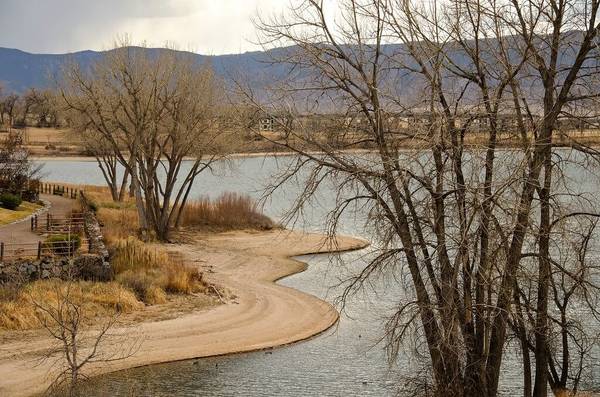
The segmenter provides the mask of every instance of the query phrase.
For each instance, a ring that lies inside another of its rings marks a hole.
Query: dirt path
[[[367,245],[364,241],[352,238],[340,238],[335,248],[324,246],[322,236],[276,231],[260,233],[236,232],[201,238],[194,244],[172,246],[174,250],[186,260],[212,272],[204,273],[209,281],[225,288],[237,297],[233,301],[204,312],[195,312],[170,320],[143,323],[135,326],[135,335],[142,335],[143,342],[137,354],[125,360],[92,368],[94,374],[165,362],[256,350],[284,345],[309,338],[327,329],[337,321],[338,313],[331,305],[313,296],[294,289],[275,284],[278,279],[305,270],[306,264],[289,258],[297,255],[335,250],[357,249]],[[32,365],[42,353],[52,345],[47,338],[28,336],[21,340],[0,345],[0,396],[26,396],[42,391],[50,380],[48,364]]]
[[[36,243],[43,240],[41,236],[31,231],[31,225],[29,219],[26,219],[15,223],[3,226],[0,226],[0,241],[10,244]],[[75,201],[71,199],[53,195],[45,195],[40,195],[40,199],[41,199],[50,203],[49,207],[44,213],[48,212],[57,217],[63,217],[69,214],[75,205]]]

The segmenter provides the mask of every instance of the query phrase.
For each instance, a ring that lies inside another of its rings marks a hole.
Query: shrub
[[[0,196],[0,201],[2,208],[4,208],[10,210],[15,210],[21,205],[22,201],[21,197],[18,196],[10,193],[2,193]]]
[[[77,235],[55,234],[57,235],[51,235],[45,239],[44,246],[53,252],[54,254],[64,256],[71,255],[78,250],[81,244],[81,238]]]
[[[166,293],[157,283],[157,278],[158,274],[154,274],[141,269],[135,270],[128,270],[122,273],[117,276],[117,281],[134,292],[138,299],[149,305],[166,303]]]
[[[26,189],[28,190],[24,190],[21,194],[21,199],[25,201],[32,202],[38,202],[39,200],[39,193],[37,189]]]
[[[202,275],[195,269],[180,261],[173,259],[166,251],[151,247],[134,238],[129,238],[125,240],[120,240],[115,243],[114,252],[111,260],[117,281],[134,291],[138,298],[147,304],[158,304],[166,302],[166,293],[185,294],[197,292],[203,289]]]
[[[226,229],[253,229],[268,230],[274,227],[273,222],[261,212],[252,198],[246,195],[241,195],[229,192],[221,195],[220,197],[213,201],[206,198],[190,202],[186,206],[182,214],[182,220],[181,224],[184,226],[205,226]]]
[[[98,204],[94,201],[90,200],[88,202],[88,208],[95,213],[97,213],[99,208]]]

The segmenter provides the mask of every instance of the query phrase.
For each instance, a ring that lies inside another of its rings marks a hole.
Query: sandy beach
[[[285,231],[237,232],[195,236],[192,243],[168,246],[171,250],[187,262],[200,267],[209,282],[226,289],[233,298],[226,303],[205,311],[187,313],[173,319],[140,323],[131,328],[116,330],[141,337],[141,346],[135,355],[124,360],[88,368],[88,375],[95,375],[130,368],[173,361],[257,350],[280,346],[307,339],[324,331],[336,323],[339,314],[333,306],[311,295],[275,283],[278,279],[306,270],[306,264],[290,258],[302,254],[359,249],[368,245],[365,241],[349,237],[340,237],[335,244],[325,244],[323,236]],[[39,358],[52,346],[52,342],[40,332],[23,333],[23,338],[11,338],[0,346],[0,396],[26,396],[44,391],[53,377],[49,361],[39,363]]]

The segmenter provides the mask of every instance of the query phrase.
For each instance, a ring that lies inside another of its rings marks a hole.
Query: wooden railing
[[[59,195],[64,197],[68,197],[72,199],[76,199],[81,193],[80,189],[75,188],[71,186],[66,186],[58,184],[46,183],[39,182],[37,191],[41,194],[46,194]]]
[[[75,249],[73,241],[54,241],[44,242],[40,241],[36,243],[10,243],[0,242],[0,262],[7,259],[28,258],[35,258],[39,259],[43,257],[72,257],[78,254],[90,252],[91,248],[91,241],[85,238],[82,238],[78,247]]]
[[[75,213],[65,216],[53,216],[50,212],[42,215],[35,215],[30,218],[30,227],[32,232],[47,236],[62,234],[79,239],[79,245],[74,249],[76,245],[73,241],[42,241],[27,243],[14,243],[0,242],[0,262],[9,259],[28,258],[57,257],[72,257],[77,254],[92,252],[92,241],[85,236],[85,219],[83,214]],[[71,186],[39,182],[36,187],[37,191],[41,194],[51,194],[76,199],[82,197],[82,191]]]
[[[85,220],[82,214],[75,215],[67,217],[56,217],[49,213],[41,216],[37,215],[31,217],[30,222],[32,231],[40,233],[53,234],[62,234],[72,232],[83,231]]]

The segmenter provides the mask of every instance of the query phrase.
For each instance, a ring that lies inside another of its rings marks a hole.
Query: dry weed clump
[[[253,199],[248,196],[230,192],[226,192],[214,201],[205,197],[194,201],[190,201],[186,206],[182,214],[182,226],[203,227],[211,227],[228,230],[235,229],[250,229],[269,230],[274,227],[272,220],[262,213]]]
[[[181,294],[188,294],[203,291],[205,287],[200,273],[182,262],[174,259],[165,251],[144,243],[137,239],[131,238],[116,241],[113,247],[114,251],[111,262],[118,281],[134,291],[140,300],[148,304],[158,304],[166,302],[166,293]]]
[[[65,282],[61,280],[41,280],[21,286],[7,286],[0,288],[0,329],[9,330],[22,330],[39,328],[40,324],[38,317],[40,313],[36,313],[34,302],[44,302],[52,305],[57,303],[61,290],[63,295],[68,287],[70,290],[70,295],[79,301],[83,302],[83,310],[91,316],[96,317],[112,316],[116,313],[128,313],[141,309],[143,305],[132,292],[120,284],[115,282],[105,283],[81,281]]]
[[[98,218],[102,224],[104,237],[107,243],[111,245],[122,239],[126,239],[131,236],[136,235],[138,228],[138,214],[134,209],[126,208],[108,208],[102,207],[98,209],[97,214]]]

